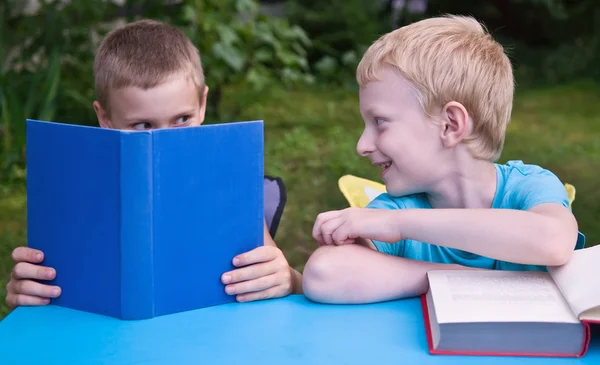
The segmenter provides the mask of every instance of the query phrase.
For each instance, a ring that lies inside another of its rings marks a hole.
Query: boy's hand
[[[54,278],[56,274],[55,270],[51,268],[38,265],[37,264],[43,261],[43,252],[27,247],[16,247],[12,253],[12,258],[16,263],[11,274],[11,278],[6,287],[7,291],[6,302],[11,309],[20,306],[31,306],[44,305],[50,303],[50,298],[54,298],[60,295],[60,288],[56,286],[46,285],[39,283],[33,280],[50,280]]]
[[[332,211],[319,214],[315,222],[313,229],[313,236],[320,245],[338,245],[353,244],[358,238],[371,239],[386,242],[397,242],[403,239],[399,224],[394,222],[393,211],[376,209],[362,208],[347,208],[342,210]]]
[[[292,270],[280,249],[275,246],[271,246],[265,245],[252,250],[237,256],[233,260],[233,265],[239,268],[221,275],[223,284],[227,284],[225,288],[226,292],[231,295],[236,295],[236,299],[241,302],[245,302],[285,296],[291,293],[293,288],[292,282],[293,282]]]

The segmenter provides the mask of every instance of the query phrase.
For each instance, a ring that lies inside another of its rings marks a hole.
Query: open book
[[[578,357],[585,355],[590,341],[590,323],[600,323],[600,245],[576,251],[568,263],[558,267],[548,267],[548,272],[533,271],[435,270],[428,272],[429,291],[421,297],[430,353],[437,354]]]

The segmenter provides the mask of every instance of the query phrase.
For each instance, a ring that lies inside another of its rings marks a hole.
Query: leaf
[[[256,1],[250,0],[236,0],[236,11],[240,14],[248,15],[252,15],[252,17],[259,12],[259,7]]]
[[[273,54],[271,51],[264,49],[258,49],[254,54],[254,58],[256,61],[263,62],[271,61],[273,58]]]
[[[221,24],[217,26],[217,31],[221,40],[224,44],[230,45],[239,41],[240,39],[233,29],[229,26],[228,26]]]
[[[245,63],[245,57],[240,51],[229,45],[219,42],[214,45],[212,49],[214,55],[226,62],[229,67],[238,72],[242,69]]]

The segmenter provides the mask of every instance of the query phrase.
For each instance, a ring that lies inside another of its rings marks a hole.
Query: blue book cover
[[[262,121],[238,122],[147,131],[126,131],[32,120],[27,120],[27,202],[28,246],[42,250],[45,254],[43,265],[54,267],[58,275],[50,283],[62,287],[61,297],[52,300],[52,304],[123,319],[142,319],[236,301],[235,297],[226,294],[220,276],[233,268],[232,257],[263,245],[263,218],[264,138]]]

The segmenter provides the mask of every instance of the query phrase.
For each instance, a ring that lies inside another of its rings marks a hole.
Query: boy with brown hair
[[[382,301],[423,294],[427,289],[426,272],[433,269],[544,270],[545,266],[566,264],[575,246],[582,247],[585,243],[571,210],[564,185],[552,172],[537,166],[513,160],[505,164],[495,163],[501,153],[512,109],[514,82],[511,64],[501,45],[473,17],[446,16],[426,19],[400,28],[382,36],[366,52],[357,69],[357,79],[360,86],[360,110],[366,126],[357,144],[357,152],[381,168],[387,192],[377,197],[365,209],[353,208],[319,214],[312,235],[321,245],[309,259],[304,270],[303,286],[305,295],[315,301],[334,303],[360,303]]]
[[[204,122],[208,89],[205,80],[199,52],[183,32],[172,26],[154,20],[141,20],[118,28],[110,32],[102,42],[97,52],[94,64],[96,100],[93,104],[100,127],[127,130],[138,130],[198,126]],[[291,293],[301,293],[301,274],[292,269],[271,236],[265,220],[264,227],[264,246],[231,258],[236,269],[222,275],[224,290],[241,302],[285,296]],[[38,265],[43,261],[44,253],[27,247],[16,247],[11,255],[15,263],[7,289],[6,303],[12,308],[22,305],[46,305],[51,299],[60,295],[61,288],[40,283],[35,280],[52,280],[57,274],[53,268]]]

